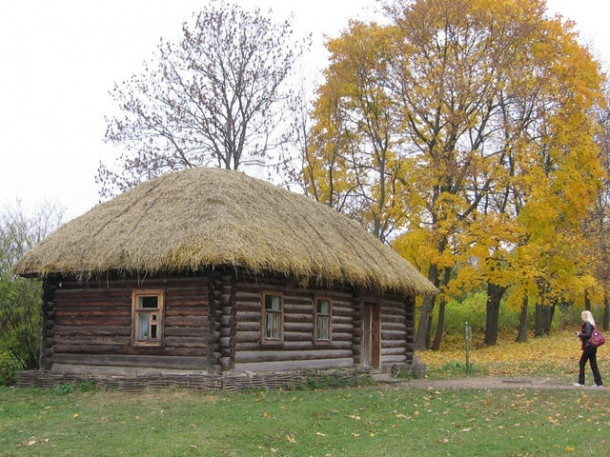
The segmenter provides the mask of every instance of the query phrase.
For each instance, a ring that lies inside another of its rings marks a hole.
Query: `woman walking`
[[[592,346],[589,341],[590,338],[595,327],[595,322],[591,312],[586,310],[581,313],[581,332],[576,332],[576,336],[581,339],[581,343],[583,352],[579,362],[579,375],[578,382],[575,386],[585,386],[585,368],[587,360],[589,361],[593,375],[595,385],[592,387],[603,387],[603,383],[601,377],[596,358],[597,348]]]

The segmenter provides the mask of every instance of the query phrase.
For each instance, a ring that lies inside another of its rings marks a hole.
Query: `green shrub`
[[[9,351],[0,349],[0,385],[12,385],[16,382],[16,378],[17,372],[24,368],[24,364],[21,360],[16,357]]]
[[[78,386],[78,390],[81,392],[89,392],[97,390],[97,387],[94,380],[90,379],[89,380],[81,382]]]
[[[72,393],[76,391],[76,387],[72,384],[67,383],[63,383],[58,385],[53,389],[56,393],[60,395],[64,395]]]

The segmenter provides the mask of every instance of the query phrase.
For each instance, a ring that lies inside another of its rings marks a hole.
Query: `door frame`
[[[369,368],[374,371],[379,371],[381,368],[381,320],[380,305],[375,303],[365,303],[363,306],[362,327],[362,360],[364,368]]]

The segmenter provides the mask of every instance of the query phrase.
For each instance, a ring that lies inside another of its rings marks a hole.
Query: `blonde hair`
[[[591,311],[587,310],[586,310],[581,313],[581,317],[584,321],[589,322],[594,328],[595,326],[595,322],[592,314]]]

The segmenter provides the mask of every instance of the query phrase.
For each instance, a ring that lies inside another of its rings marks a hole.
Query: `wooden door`
[[[365,304],[363,311],[363,339],[362,343],[363,359],[363,363],[364,367],[374,370],[380,370],[381,348],[381,336],[380,313],[380,307],[376,304]]]

